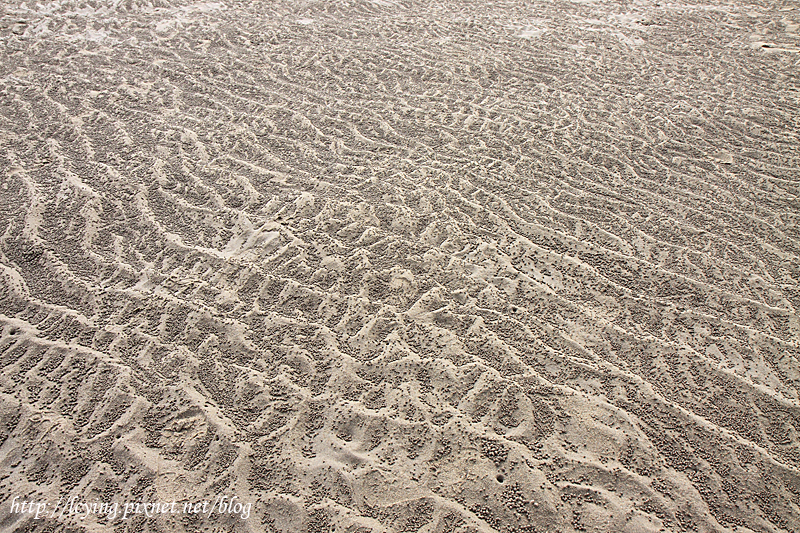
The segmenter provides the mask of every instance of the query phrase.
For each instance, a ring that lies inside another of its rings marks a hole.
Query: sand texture
[[[27,1],[0,5],[0,532],[504,533],[797,532],[800,526],[800,11],[795,2],[636,1],[302,0],[263,2],[157,0]],[[29,501],[198,502],[224,495],[252,504],[251,515],[171,513],[114,519],[98,514],[35,517],[11,510],[14,496]]]

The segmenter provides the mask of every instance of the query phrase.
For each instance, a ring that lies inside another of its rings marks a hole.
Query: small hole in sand
[[[503,474],[497,474],[496,479],[499,483],[503,483],[505,478]]]

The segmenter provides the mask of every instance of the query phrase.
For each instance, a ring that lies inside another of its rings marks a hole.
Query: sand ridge
[[[800,530],[800,362],[800,213],[798,200],[797,7],[759,2],[427,2],[423,1],[235,2],[65,0],[1,4],[0,15],[0,529],[5,531],[532,532],[786,532]],[[167,514],[113,520],[100,514],[35,518],[11,511],[12,498],[117,502],[216,502],[223,495],[253,504],[246,520],[234,514]]]

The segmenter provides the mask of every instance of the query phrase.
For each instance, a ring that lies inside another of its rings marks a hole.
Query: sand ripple
[[[797,57],[799,10],[793,6],[577,2],[421,2],[377,0],[280,2],[68,1],[3,5],[0,15],[0,443],[0,529],[34,531],[216,531],[345,532],[799,531],[800,518],[800,210]],[[10,496],[197,501],[223,492],[255,504],[249,521],[166,517],[111,524],[91,518],[33,520],[8,513]]]

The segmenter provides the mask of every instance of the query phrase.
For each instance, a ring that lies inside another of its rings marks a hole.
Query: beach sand
[[[65,0],[57,2],[2,2],[0,22],[0,530],[35,532],[276,532],[286,533],[800,532],[800,196],[799,9],[792,2],[420,1],[331,1],[221,2]]]

